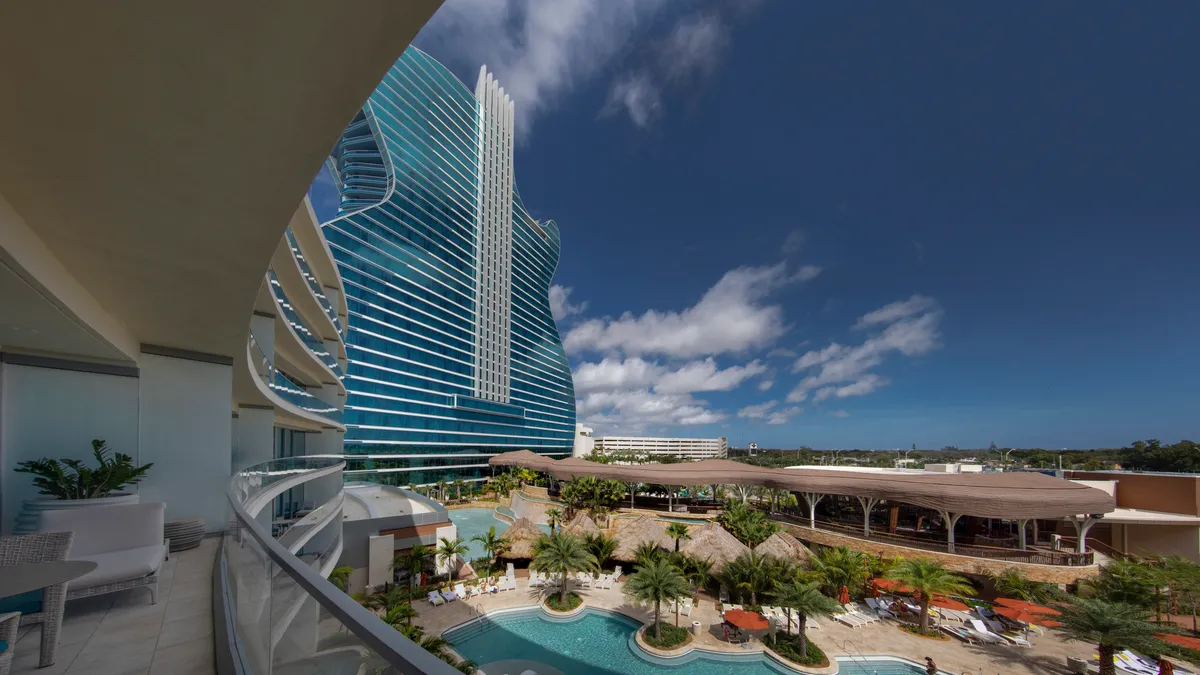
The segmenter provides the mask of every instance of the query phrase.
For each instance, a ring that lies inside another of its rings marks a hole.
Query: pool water
[[[463,539],[469,547],[469,551],[466,556],[467,560],[473,560],[487,556],[480,543],[472,541],[473,537],[486,534],[490,527],[495,527],[497,536],[509,528],[509,524],[495,517],[492,509],[484,508],[469,508],[467,509],[457,509],[448,511],[449,518],[456,525],[459,537]],[[546,526],[538,526],[548,533],[550,529]]]
[[[481,669],[490,674],[489,664],[519,661],[543,664],[551,669],[570,675],[653,675],[667,673],[694,675],[795,675],[795,671],[787,669],[759,654],[702,654],[696,651],[677,659],[661,660],[644,653],[633,644],[632,637],[641,624],[621,615],[589,608],[580,616],[567,621],[552,620],[536,608],[490,616],[485,624],[470,624],[444,634],[460,655],[479,664]],[[857,663],[839,661],[842,675],[923,675],[923,670],[902,662],[880,661],[866,662],[860,658]]]

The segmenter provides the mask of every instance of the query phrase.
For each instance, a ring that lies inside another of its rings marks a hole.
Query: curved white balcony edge
[[[233,479],[245,481],[241,487],[248,499],[242,506],[252,518],[257,517],[264,507],[271,504],[275,497],[292,488],[320,477],[341,472],[345,465],[341,458],[329,456],[305,456],[338,459],[339,463],[327,467],[308,469],[296,469],[273,471],[266,469],[256,472],[254,467],[240,473]],[[264,478],[277,478],[260,491],[250,494],[252,488],[261,487]],[[268,466],[273,463],[269,462],[259,467]],[[231,485],[231,490],[239,487]]]
[[[338,421],[321,414],[304,409],[288,401],[276,393],[267,383],[263,382],[262,377],[252,365],[255,357],[251,345],[247,342],[247,366],[251,372],[252,379],[257,389],[275,406],[283,409],[291,414],[324,426],[332,426],[341,431],[345,430],[344,423]]]

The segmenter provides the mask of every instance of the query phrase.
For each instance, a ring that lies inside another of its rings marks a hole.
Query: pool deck
[[[820,620],[821,630],[810,630],[808,634],[830,658],[854,655],[891,655],[922,663],[925,656],[932,656],[942,671],[950,673],[974,672],[1001,672],[1007,675],[1044,675],[1054,673],[1068,674],[1065,661],[1068,656],[1085,659],[1093,658],[1094,645],[1066,642],[1050,632],[1040,636],[1030,634],[1034,647],[968,645],[957,640],[940,641],[921,638],[900,630],[894,621],[883,621],[856,630],[828,618]],[[476,616],[476,611],[486,612],[519,607],[539,605],[545,593],[541,588],[529,589],[527,577],[519,577],[517,590],[462,600],[435,607],[426,602],[417,602],[418,622],[430,634],[437,635]],[[689,625],[694,619],[706,626],[700,637],[692,643],[694,647],[710,651],[745,654],[747,650],[722,640],[721,617],[717,614],[715,599],[702,593],[690,617],[679,616],[680,625]],[[652,608],[635,604],[623,595],[621,582],[610,589],[578,589],[572,582],[571,590],[578,592],[589,606],[616,611],[648,624],[652,618]],[[763,649],[759,641],[751,640],[751,651]],[[664,613],[663,620],[673,621],[675,615]]]

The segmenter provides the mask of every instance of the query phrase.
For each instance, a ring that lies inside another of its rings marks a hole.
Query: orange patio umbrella
[[[1048,615],[1060,615],[1061,612],[1052,608],[1026,601],[1008,598],[997,598],[993,603],[997,605],[1013,609],[1024,610],[1030,613]]]
[[[912,589],[898,581],[881,578],[874,578],[871,583],[877,589],[901,593],[913,593]]]
[[[1059,622],[1048,618],[1046,614],[1041,612],[1034,612],[1027,609],[1022,609],[1002,606],[994,609],[996,614],[1021,622],[1040,626],[1051,627],[1062,625]]]
[[[1174,634],[1158,634],[1154,636],[1161,640],[1187,648],[1196,650],[1200,650],[1200,638],[1197,638]]]
[[[844,605],[850,603],[850,598],[848,586],[842,585],[839,590],[838,602]]]
[[[966,611],[970,610],[970,607],[964,603],[944,596],[934,595],[929,604],[932,606],[951,610]]]
[[[724,619],[730,623],[741,628],[749,630],[759,630],[768,628],[769,622],[759,614],[755,612],[735,609],[729,611],[724,614]]]

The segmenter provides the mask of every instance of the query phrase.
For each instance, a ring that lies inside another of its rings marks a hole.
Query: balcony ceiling
[[[441,0],[362,0],[351,12],[341,3],[306,4],[302,12],[288,1],[184,3],[135,0],[122,3],[5,3],[0,6],[0,80],[0,193],[38,239],[135,341],[233,357],[243,350],[259,284],[283,231],[340,132],[419,29],[439,5]],[[62,346],[86,353],[87,346]]]

